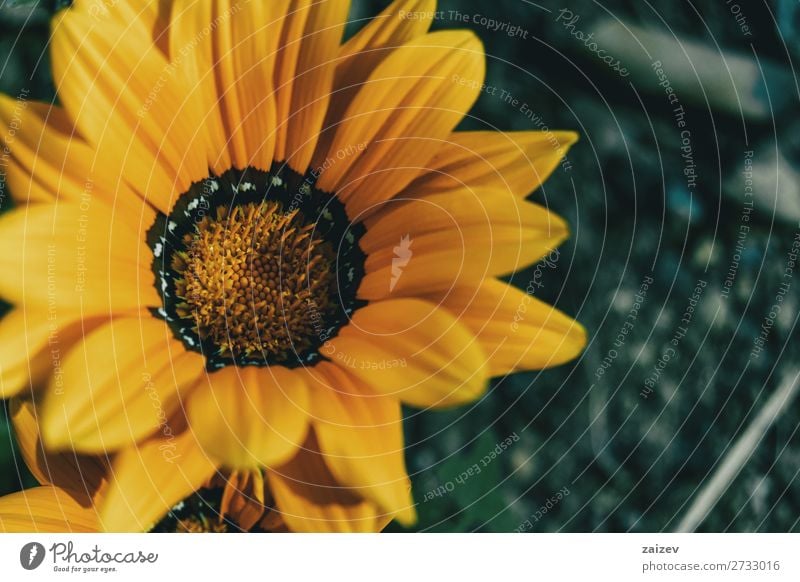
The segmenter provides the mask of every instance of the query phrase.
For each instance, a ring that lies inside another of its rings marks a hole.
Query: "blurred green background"
[[[591,341],[580,361],[556,369],[495,380],[487,396],[472,406],[446,412],[406,411],[407,458],[418,504],[419,531],[670,531],[677,528],[722,463],[733,463],[734,470],[694,523],[700,531],[800,531],[800,405],[792,391],[764,416],[765,404],[783,386],[791,386],[800,365],[797,320],[800,278],[785,277],[792,243],[800,226],[800,94],[794,70],[800,54],[800,5],[796,0],[739,2],[711,0],[641,2],[637,0],[548,2],[441,1],[434,28],[472,27],[484,42],[488,61],[488,86],[463,129],[576,129],[583,137],[545,186],[531,196],[568,219],[574,235],[556,257],[511,279],[522,289],[534,280],[533,293],[583,322]],[[53,2],[0,2],[0,90],[12,95],[27,87],[33,98],[53,98],[46,47]],[[0,494],[32,483],[13,449],[7,421],[0,417]],[[387,1],[354,1],[349,34],[386,5]],[[699,281],[704,282],[689,326],[680,323]],[[757,424],[753,449],[735,449],[736,441]],[[621,346],[615,343],[635,305],[641,306]],[[763,352],[752,357],[753,343],[769,323]],[[776,318],[769,317],[783,282],[789,284]],[[666,364],[659,364],[680,327],[686,327]],[[653,278],[644,300],[635,297],[643,281]],[[658,377],[649,393],[644,382],[656,372]],[[602,57],[619,62],[616,72]],[[666,84],[678,98],[671,104]],[[753,197],[744,193],[752,178]]]

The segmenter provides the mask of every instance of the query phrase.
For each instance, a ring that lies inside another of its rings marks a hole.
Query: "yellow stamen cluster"
[[[306,224],[303,215],[296,210],[286,213],[278,202],[265,202],[218,208],[215,217],[204,217],[183,240],[185,250],[173,254],[172,267],[176,273],[176,292],[181,302],[177,306],[177,315],[192,320],[201,339],[212,341],[221,355],[233,357],[268,356],[279,361],[294,353],[299,354],[313,345],[319,336],[314,324],[318,317],[329,313],[335,296],[335,277],[331,271],[333,252],[329,243],[313,237],[314,224]]]

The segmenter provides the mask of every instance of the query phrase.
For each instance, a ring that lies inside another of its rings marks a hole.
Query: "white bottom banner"
[[[800,581],[800,534],[416,534],[335,535],[309,534],[115,534],[36,535],[0,534],[0,580],[104,580],[127,581],[183,579],[193,575],[204,581],[256,574],[259,580],[324,580],[334,582],[430,580],[487,581],[524,580],[571,581],[580,579],[624,581],[643,580],[701,580]]]

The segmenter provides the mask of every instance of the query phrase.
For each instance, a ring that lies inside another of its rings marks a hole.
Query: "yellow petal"
[[[339,55],[340,61],[337,67],[336,76],[338,86],[348,86],[357,77],[363,81],[381,60],[388,54],[387,50],[396,47],[425,34],[431,26],[436,10],[436,0],[395,0],[378,15],[369,22],[340,48]]]
[[[77,134],[70,119],[62,108],[28,100],[22,95],[16,99],[0,94],[0,125],[7,126],[3,140],[10,153],[6,179],[15,202],[51,202],[58,200],[77,203],[93,197],[113,206],[118,206],[124,217],[134,219],[139,219],[137,198],[133,191],[114,169],[115,161],[109,159],[105,152],[98,152]]]
[[[249,531],[260,521],[266,509],[265,504],[264,475],[260,469],[256,470],[233,471],[225,483],[220,508],[220,518],[224,517],[232,519],[242,530]]]
[[[102,457],[79,455],[72,452],[64,453],[54,453],[46,451],[41,441],[37,414],[32,402],[16,399],[11,401],[10,410],[14,428],[22,457],[33,475],[42,485],[51,484],[66,490],[80,492],[93,496],[103,483],[106,475],[107,467]]]
[[[99,324],[101,318],[89,318],[82,320],[75,313],[64,313],[59,317],[58,312],[39,307],[29,308],[22,306],[13,309],[0,319],[0,398],[8,398],[28,389],[33,390],[39,387],[53,373],[58,374],[62,358],[67,350],[89,330]]]
[[[346,488],[337,483],[324,462],[312,432],[306,444],[290,462],[267,472],[269,484],[282,519],[291,530],[297,532],[358,532],[362,533],[379,531],[379,523],[385,523],[385,519],[379,521],[380,512],[369,502],[362,499]]]
[[[80,11],[64,10],[53,20],[52,47],[53,72],[59,98],[83,136],[100,151],[104,151],[121,162],[120,172],[138,192],[162,212],[168,212],[176,196],[187,190],[191,183],[203,179],[208,174],[202,127],[203,115],[194,93],[186,95],[174,68],[140,27],[124,27],[113,22],[99,21]]]
[[[489,360],[492,375],[497,376],[524,370],[537,370],[556,366],[572,360],[581,353],[586,343],[586,331],[581,325],[551,306],[508,284],[492,279],[484,281],[479,287],[457,287],[442,297],[431,297],[432,301],[439,301],[441,306],[447,309],[461,322],[474,332]]]
[[[185,76],[185,85],[198,93],[206,117],[203,126],[206,133],[209,165],[219,174],[230,168],[231,164],[241,169],[252,166],[269,171],[273,158],[276,122],[275,100],[272,85],[275,55],[280,35],[281,18],[285,13],[288,1],[254,2],[179,0],[173,7],[170,41],[172,58]],[[209,33],[209,22],[214,24]]]
[[[97,532],[99,528],[96,514],[87,495],[75,494],[53,486],[43,486],[14,493],[0,498],[0,532],[9,533],[78,533]]]
[[[336,58],[350,4],[349,0],[320,1],[316,0],[290,0],[283,23],[274,76],[277,112],[276,161],[288,161],[289,166],[301,173],[305,172],[314,152],[328,106],[336,64]]]
[[[158,43],[161,39],[166,12],[165,8],[170,0],[119,0],[111,2],[105,2],[94,0],[74,0],[69,9],[88,15],[97,23],[110,23],[127,31],[136,30],[137,34],[142,34]]]
[[[431,161],[428,170],[408,186],[407,192],[416,196],[466,187],[508,192],[518,197],[525,197],[544,182],[559,165],[569,149],[578,140],[578,134],[568,131],[528,131],[512,132],[477,131],[453,133]]]
[[[148,531],[165,515],[170,508],[196,491],[216,472],[217,465],[209,459],[196,440],[196,436],[188,430],[175,437],[151,440],[142,445],[131,447],[120,452],[113,462],[110,483],[99,508],[102,523],[105,530],[112,532],[131,532]]]
[[[317,147],[313,164],[316,169],[325,163],[325,156],[330,148],[336,126],[344,118],[346,109],[369,76],[379,63],[391,53],[393,49],[425,34],[431,25],[436,9],[436,0],[395,0],[377,16],[371,20],[340,48],[334,82],[334,86],[323,132]]]
[[[13,303],[45,308],[58,314],[77,311],[92,314],[107,314],[111,311],[137,309],[144,306],[160,307],[161,301],[153,283],[154,277],[151,269],[152,253],[143,240],[142,235],[104,204],[89,202],[85,204],[43,204],[15,209],[0,217],[0,264],[4,277],[0,278],[0,295]]]
[[[326,157],[333,161],[323,171],[318,183],[321,189],[336,193],[346,202],[348,213],[353,219],[362,219],[362,213],[374,211],[376,207],[403,189],[428,162],[477,98],[484,76],[485,61],[482,45],[474,33],[463,31],[441,31],[419,37],[396,49],[375,69],[349,106]],[[455,79],[464,79],[463,85]]]
[[[219,175],[231,167],[231,157],[229,152],[226,131],[223,121],[220,98],[218,94],[214,72],[215,58],[212,39],[216,32],[202,31],[214,20],[213,11],[217,4],[208,1],[186,0],[175,0],[172,8],[169,29],[170,55],[187,91],[197,95],[197,99],[202,109],[203,119],[200,130],[203,135],[208,165]],[[216,26],[225,26],[229,19]]]
[[[455,190],[426,196],[419,199],[391,201],[381,213],[372,219],[360,245],[369,255],[365,264],[366,274],[359,288],[359,297],[372,300],[388,297],[418,295],[435,290],[445,290],[459,284],[476,284],[488,276],[502,275],[534,263],[560,244],[568,235],[567,225],[562,219],[539,205],[522,201],[507,194],[482,191]]]
[[[282,463],[291,457],[305,438],[308,425],[308,389],[300,375],[282,366],[258,367],[242,367],[228,366],[203,378],[188,402],[188,413],[191,426],[207,453],[227,467],[244,468]]]
[[[397,299],[372,303],[356,311],[349,325],[345,326],[337,337],[329,341],[323,348],[323,353],[335,364],[366,383],[376,392],[398,398],[405,403],[420,407],[442,407],[458,405],[473,401],[485,393],[488,377],[488,366],[481,347],[472,333],[449,313],[431,303],[415,299]]]
[[[326,464],[338,482],[351,488],[361,496],[368,499],[407,525],[416,521],[410,484],[406,471],[404,453],[402,415],[399,401],[393,397],[380,395],[340,368],[325,361],[306,371],[306,380],[311,390],[312,421]]]
[[[120,318],[98,329],[66,355],[62,370],[62,389],[51,380],[44,409],[44,435],[49,448],[71,448],[82,452],[101,453],[134,443],[155,432],[169,429],[169,418],[182,407],[182,397],[204,372],[204,358],[198,353],[187,351],[164,322],[146,314],[139,318]]]

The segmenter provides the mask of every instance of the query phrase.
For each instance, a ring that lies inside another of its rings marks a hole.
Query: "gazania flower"
[[[159,2],[88,2],[61,11],[52,24],[51,58],[60,107],[6,97],[0,101],[11,156],[6,175],[18,207],[0,218],[0,294],[15,307],[0,323],[0,396],[9,397],[33,386],[44,449],[104,458],[110,464],[102,493],[93,499],[99,524],[106,530],[150,530],[174,506],[201,488],[222,484],[227,509],[258,501],[248,525],[278,513],[288,529],[310,531],[374,531],[394,518],[407,525],[416,519],[403,452],[401,404],[437,408],[469,403],[485,394],[489,377],[561,364],[577,355],[585,343],[585,331],[570,318],[498,279],[542,258],[568,236],[563,220],[524,198],[552,172],[575,137],[571,132],[455,132],[480,92],[486,64],[480,41],[470,31],[427,32],[435,6],[432,0],[399,0],[342,45],[348,2],[339,0],[250,2],[229,0]]]

